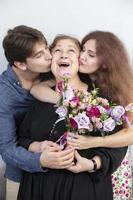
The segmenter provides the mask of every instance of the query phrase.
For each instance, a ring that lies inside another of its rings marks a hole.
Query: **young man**
[[[30,106],[34,100],[34,99],[29,92],[33,84],[37,83],[41,80],[40,73],[42,73],[50,71],[51,55],[47,46],[47,42],[45,38],[41,32],[33,28],[21,25],[23,26],[18,26],[11,30],[9,30],[3,41],[3,46],[6,58],[9,63],[7,70],[0,76],[0,138],[0,153],[2,157],[6,164],[6,170],[5,175],[7,178],[7,200],[8,198],[8,188],[10,191],[13,189],[9,187],[13,185],[17,190],[12,192],[16,192],[17,196],[18,184],[13,182],[13,181],[18,182],[20,181],[22,170],[25,170],[31,172],[45,172],[44,168],[50,168],[51,166],[57,168],[61,167],[65,168],[65,161],[69,161],[66,155],[67,154],[71,153],[72,150],[67,150],[64,152],[62,152],[57,144],[50,142],[46,141],[46,146],[45,150],[41,153],[33,153],[17,145],[17,132],[20,124],[27,110]],[[13,200],[11,192],[9,198]],[[12,182],[12,184],[10,184],[9,178]],[[33,143],[30,145],[34,145],[34,141]],[[29,142],[27,139],[27,144]]]

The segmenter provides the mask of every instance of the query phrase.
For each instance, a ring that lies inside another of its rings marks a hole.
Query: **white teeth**
[[[59,67],[69,67],[71,65],[67,63],[61,63],[60,62]]]

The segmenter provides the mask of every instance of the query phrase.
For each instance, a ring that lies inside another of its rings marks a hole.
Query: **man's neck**
[[[39,82],[40,82],[40,73],[37,73],[29,71],[23,71],[15,67],[13,67],[13,69],[15,73],[16,74],[21,86],[23,86],[21,87],[27,90],[30,90],[33,85]]]

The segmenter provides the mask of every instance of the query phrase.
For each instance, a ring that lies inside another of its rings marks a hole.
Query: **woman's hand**
[[[72,165],[68,168],[67,169],[72,172],[74,173],[85,172],[83,171],[88,171],[92,170],[94,166],[92,161],[83,157],[81,157],[79,153],[75,150],[75,157],[76,163],[72,163],[74,164]]]
[[[89,136],[77,135],[73,134],[75,133],[69,132],[68,131],[67,139],[67,143],[68,145],[73,147],[73,148],[81,150],[82,149],[86,149],[95,147],[95,143],[96,137]]]

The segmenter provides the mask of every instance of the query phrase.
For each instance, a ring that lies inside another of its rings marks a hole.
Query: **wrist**
[[[99,140],[99,146],[102,147],[108,147],[108,142],[107,144],[108,138],[108,136],[101,136]]]
[[[42,154],[40,156],[40,167],[42,171],[43,172],[47,172],[48,170],[48,168],[46,166],[45,168],[44,161]]]
[[[90,159],[91,164],[91,168],[87,171],[91,173],[92,172],[96,172],[97,170],[97,163],[95,159]]]
[[[101,162],[102,164],[101,159],[101,157],[97,155],[95,156],[91,159],[89,160],[92,162],[92,166],[91,164],[92,168],[91,169],[90,168],[88,172],[94,172],[100,169],[101,167]]]
[[[44,159],[44,155],[45,154],[41,153],[40,158],[40,164],[41,168],[45,168],[46,167],[44,163],[45,163]]]
[[[104,145],[105,138],[101,136],[99,137],[94,137],[94,141],[93,142],[94,146],[92,147],[96,148],[99,147],[103,147]]]
[[[33,142],[29,145],[29,146],[28,150],[32,152],[41,152],[40,147],[40,143],[41,142],[35,141]]]

